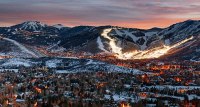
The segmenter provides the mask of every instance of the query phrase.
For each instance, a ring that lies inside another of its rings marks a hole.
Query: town
[[[175,106],[180,107],[200,107],[200,74],[198,70],[199,68],[193,64],[193,66],[170,66],[163,63],[155,64],[155,63],[146,67],[141,67],[144,71],[144,73],[138,74],[129,73],[111,72],[109,71],[105,72],[101,71],[93,72],[81,72],[76,73],[66,72],[57,72],[60,70],[44,67],[20,67],[17,69],[1,69],[0,88],[1,86],[0,95],[0,104],[4,107],[8,106],[17,107],[140,107],[144,106],[153,107]]]
[[[200,0],[0,0],[0,98],[0,107],[200,107],[200,8]]]

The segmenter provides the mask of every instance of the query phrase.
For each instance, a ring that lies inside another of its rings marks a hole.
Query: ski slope
[[[20,50],[26,53],[31,55],[31,56],[39,58],[38,57],[34,52],[33,52],[28,49],[23,45],[16,41],[8,38],[3,38],[3,39],[12,43],[20,48]]]

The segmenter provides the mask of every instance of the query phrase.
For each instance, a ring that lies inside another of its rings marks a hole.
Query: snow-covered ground
[[[46,61],[46,66],[50,68],[56,68],[60,62],[61,64],[62,62],[62,60],[57,59],[54,59]]]
[[[113,94],[115,95],[110,96],[112,95],[104,95],[104,99],[105,98],[109,100],[111,100],[111,97],[114,101],[118,102],[125,101],[129,101],[130,100],[132,102],[137,102],[140,100],[138,99],[134,96],[125,95]]]
[[[72,73],[77,73],[72,71],[66,70],[56,70],[55,72],[59,74]]]
[[[176,96],[172,95],[162,94],[157,93],[145,92],[149,95],[155,95],[155,93],[157,97],[168,97],[177,99],[181,100],[184,100],[185,99],[184,96]],[[186,95],[188,96],[188,100],[192,100],[198,98],[196,99],[200,99],[200,96],[198,96],[194,94],[189,94],[191,95]],[[139,99],[147,99],[145,98],[139,97],[141,98]]]
[[[142,87],[143,89],[148,88],[155,88],[161,90],[166,89],[164,88],[175,89],[185,89],[189,90],[196,89],[200,89],[200,86],[178,86],[164,85],[157,85],[155,86],[148,86]]]
[[[143,72],[139,70],[135,69],[131,69],[114,65],[99,61],[90,59],[80,59],[62,58],[41,58],[37,59],[15,58],[11,58],[9,59],[4,59],[0,60],[0,67],[8,68],[13,67],[15,68],[21,66],[29,67],[33,66],[42,65],[51,68],[56,68],[61,66],[65,68],[65,69],[58,71],[55,72],[59,73],[67,73],[70,71],[71,73],[82,72],[95,72],[99,71],[112,72],[131,73],[136,74],[142,74]]]
[[[16,67],[21,66],[29,67],[32,66],[32,62],[26,59],[18,58],[10,58],[12,59],[7,59],[1,66],[3,67],[16,66]]]
[[[0,69],[0,72],[5,71],[11,71],[18,72],[20,70],[18,69]]]

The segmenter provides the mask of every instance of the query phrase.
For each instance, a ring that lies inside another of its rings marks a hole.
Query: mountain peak
[[[22,25],[27,26],[33,26],[38,27],[36,26],[46,27],[47,25],[41,22],[37,21],[25,21],[27,22],[23,22]]]
[[[64,25],[60,24],[56,24],[52,26],[59,29],[63,29],[61,28],[66,27]]]
[[[41,22],[37,21],[27,21],[25,22],[24,22],[20,24],[13,26],[16,27],[22,30],[33,31],[38,31],[44,29],[42,28],[49,26]]]

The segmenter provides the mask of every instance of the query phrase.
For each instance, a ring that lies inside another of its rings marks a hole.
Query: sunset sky
[[[91,25],[95,26],[106,25],[114,25],[126,27],[130,27],[145,28],[143,29],[154,27],[166,27],[177,22],[178,22],[190,19],[200,20],[200,0],[0,0],[0,26],[8,26],[26,21],[35,20],[51,25],[60,23],[66,26]]]

